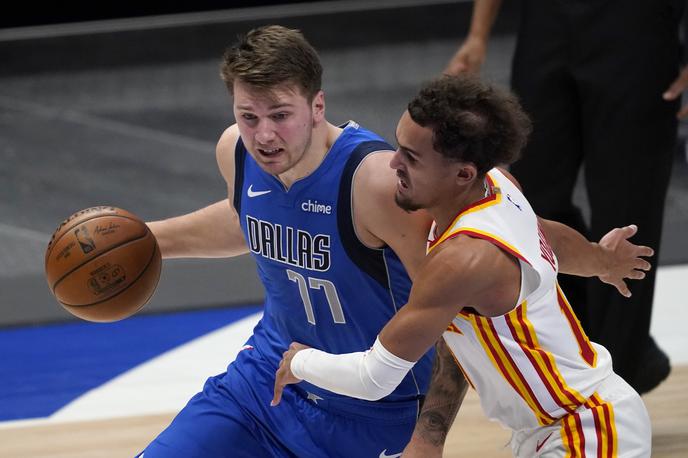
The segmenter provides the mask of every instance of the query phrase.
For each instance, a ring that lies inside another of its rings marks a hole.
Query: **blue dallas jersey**
[[[355,233],[352,218],[352,180],[359,163],[371,152],[394,149],[381,138],[350,120],[316,171],[297,181],[287,190],[276,177],[263,171],[247,151],[240,138],[236,147],[236,171],[234,205],[240,216],[241,226],[256,263],[266,294],[264,314],[249,343],[276,367],[289,344],[295,341],[336,354],[363,351],[369,348],[383,327],[407,300],[411,283],[398,257],[389,248],[371,249],[361,244]],[[416,399],[427,391],[433,355],[429,353],[420,360],[395,391],[383,401],[391,401]],[[322,396],[343,398],[302,381],[297,387]]]

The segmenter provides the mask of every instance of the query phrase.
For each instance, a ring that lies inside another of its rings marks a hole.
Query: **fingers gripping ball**
[[[144,222],[129,212],[113,207],[94,207],[77,212],[61,223],[52,236],[45,255],[45,271],[49,288],[63,307],[75,316],[89,321],[106,322],[121,320],[139,311],[148,301],[155,291],[161,272],[161,255],[156,239]]]

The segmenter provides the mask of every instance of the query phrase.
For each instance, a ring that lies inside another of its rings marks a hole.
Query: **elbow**
[[[384,398],[389,395],[394,391],[392,390],[381,390],[373,393],[367,393],[356,396],[367,401],[378,401]]]
[[[357,397],[369,401],[378,401],[392,394],[401,382],[401,380],[389,383],[381,384],[374,382],[365,391],[365,393],[361,393]]]

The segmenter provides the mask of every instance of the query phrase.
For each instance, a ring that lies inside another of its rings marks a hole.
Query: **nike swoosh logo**
[[[540,450],[551,436],[554,433],[550,433],[542,442],[538,441],[536,444],[536,450],[535,448],[536,453],[540,451]]]
[[[257,191],[253,191],[252,186],[253,185],[250,185],[247,191],[247,195],[251,198],[259,196],[270,193],[271,191],[272,190]]]
[[[401,457],[402,453],[395,454],[391,455],[388,455],[386,454],[387,450],[385,449],[380,453],[379,458],[397,458]]]

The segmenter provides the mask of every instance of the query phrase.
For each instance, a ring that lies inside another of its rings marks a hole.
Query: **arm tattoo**
[[[448,432],[457,414],[466,393],[468,385],[454,358],[442,337],[436,344],[436,354],[430,386],[415,428],[414,435],[426,442],[436,447],[442,447]]]

